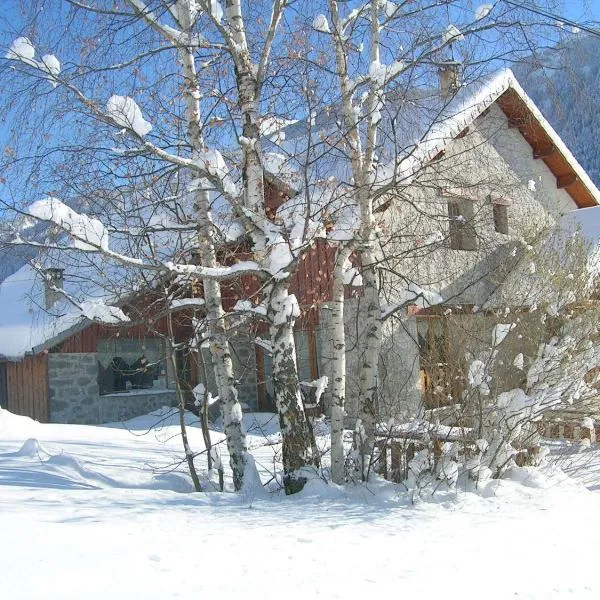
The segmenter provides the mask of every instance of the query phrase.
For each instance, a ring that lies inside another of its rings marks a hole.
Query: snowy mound
[[[40,458],[44,455],[48,455],[48,453],[43,449],[38,440],[34,438],[29,438],[31,439],[26,440],[18,451],[13,453],[4,454],[3,456],[21,457],[30,458]]]
[[[0,407],[0,435],[4,438],[25,439],[33,436],[39,427],[39,423],[28,417],[13,414],[7,410]]]

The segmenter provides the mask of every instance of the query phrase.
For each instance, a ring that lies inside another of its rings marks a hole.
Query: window
[[[473,202],[470,200],[450,200],[448,203],[449,227],[450,247],[457,250],[476,250],[478,246],[476,232],[473,223]]]
[[[460,402],[464,385],[463,369],[459,353],[454,352],[451,338],[451,334],[448,320],[442,317],[433,317],[417,321],[417,328],[419,348],[420,374],[420,382],[424,407],[428,410],[450,405]]]
[[[122,357],[118,356],[113,357],[108,366],[104,368],[99,363],[99,373],[98,378],[100,391],[100,395],[121,392],[125,392],[129,390],[149,389],[154,387],[154,381],[160,376],[160,365],[157,363],[150,363],[147,357],[142,355],[129,365]]]
[[[99,393],[102,395],[154,388],[164,388],[166,384],[164,351],[161,347],[159,341],[154,339],[128,339],[119,338],[108,340],[99,340],[98,347],[98,377]]]
[[[494,203],[493,206],[493,212],[494,228],[496,232],[503,234],[508,234],[508,214],[506,205]]]

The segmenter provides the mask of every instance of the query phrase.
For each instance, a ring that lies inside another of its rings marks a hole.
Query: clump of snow
[[[14,40],[4,57],[10,60],[19,60],[27,64],[44,72],[49,76],[45,77],[52,83],[53,87],[56,87],[57,83],[55,79],[60,74],[61,68],[59,60],[55,55],[49,54],[44,55],[39,62],[35,60],[35,48],[30,40],[25,37],[19,37]]]
[[[317,14],[313,20],[312,27],[317,31],[324,33],[330,34],[331,32],[329,24],[326,16],[322,14]]]
[[[50,197],[34,202],[29,208],[28,213],[38,219],[52,222],[71,235],[73,246],[81,250],[90,251],[108,250],[109,240],[108,232],[100,221],[87,215],[78,213],[56,198]]]
[[[388,18],[392,18],[395,14],[398,9],[398,5],[388,0],[384,0],[383,5],[385,13]]]
[[[84,301],[79,306],[83,315],[90,320],[110,324],[114,324],[126,322],[130,320],[128,316],[124,314],[122,310],[115,306],[108,305],[98,299],[93,301]]]
[[[590,417],[584,417],[581,423],[581,427],[588,429],[594,429],[594,420]]]
[[[528,190],[532,192],[535,192],[536,190],[536,183],[534,180],[530,179],[528,182]]]
[[[58,76],[60,74],[61,66],[59,61],[56,56],[52,55],[44,55],[41,60],[40,67],[47,71],[50,75],[54,76]]]
[[[239,191],[230,174],[230,170],[225,161],[220,151],[216,149],[209,149],[207,148],[196,157],[196,162],[210,175],[222,181],[223,191],[230,196],[237,196]]]
[[[296,297],[294,294],[290,294],[279,301],[273,301],[276,310],[273,320],[274,325],[282,325],[291,320],[298,318],[300,315],[300,308]]]
[[[504,340],[510,331],[516,327],[516,323],[512,323],[510,324],[498,324],[493,328],[492,335],[492,345],[494,348],[501,344]]]
[[[13,60],[25,59],[27,61],[33,61],[35,54],[35,49],[31,41],[26,37],[17,37],[12,43],[9,49],[5,55],[5,58]]]
[[[493,9],[493,4],[481,4],[476,8],[475,13],[475,20],[477,21],[481,20],[485,18],[490,14]]]
[[[470,386],[474,388],[478,388],[483,395],[489,395],[489,389],[487,382],[488,377],[486,371],[486,367],[482,360],[475,359],[470,363],[468,371],[468,381]]]
[[[444,300],[440,294],[432,290],[428,290],[421,287],[412,282],[407,284],[406,289],[400,291],[398,295],[397,303],[389,305],[385,304],[381,306],[381,318],[384,319],[402,307],[413,304],[421,308],[425,308],[443,303]]]
[[[23,444],[19,450],[11,454],[12,457],[41,458],[44,455],[49,456],[49,453],[44,450],[37,439],[33,438],[28,438]]]
[[[188,24],[189,19],[189,24],[193,24],[196,20],[200,12],[200,8],[198,0],[177,0],[175,3],[169,6],[169,10],[177,22],[181,24],[182,26]]]
[[[518,353],[515,357],[513,361],[513,366],[521,370],[523,370],[524,366],[524,357],[523,353]]]
[[[211,15],[217,23],[221,23],[223,16],[223,10],[221,4],[219,0],[210,0]]]
[[[370,62],[368,73],[370,78],[380,85],[384,84],[386,72],[385,66],[377,59]]]
[[[464,36],[460,30],[453,24],[449,24],[445,30],[442,38],[444,43],[452,42],[457,41],[464,41]]]
[[[282,134],[281,130],[297,122],[297,120],[289,119],[273,115],[266,115],[260,121],[260,135],[267,137],[275,136],[277,137]],[[283,135],[282,141],[285,139],[285,135]]]
[[[328,385],[329,378],[327,376],[323,376],[315,380],[308,382],[301,382],[302,385],[315,389],[314,396],[314,404],[309,405],[305,403],[305,408],[314,408],[319,404],[320,400]]]
[[[133,99],[127,96],[114,95],[109,98],[106,106],[107,114],[119,125],[133,130],[137,134],[142,137],[148,134],[152,129],[152,125],[144,119],[141,109]]]

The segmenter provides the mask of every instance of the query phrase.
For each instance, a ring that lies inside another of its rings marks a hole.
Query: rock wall
[[[49,401],[49,421],[55,423],[96,424],[126,420],[152,411],[164,406],[174,406],[177,402],[175,390],[138,390],[125,393],[100,396],[97,382],[98,370],[98,353],[64,353],[48,355]]]

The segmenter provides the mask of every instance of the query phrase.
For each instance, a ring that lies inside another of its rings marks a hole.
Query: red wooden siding
[[[41,422],[47,422],[49,417],[48,410],[48,365],[47,354],[43,353],[35,356],[28,356],[19,362],[5,362],[6,388],[8,400],[8,410],[16,414],[28,416]]]

